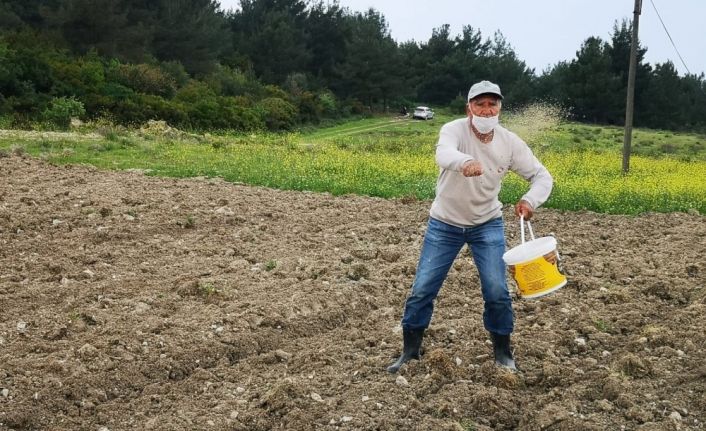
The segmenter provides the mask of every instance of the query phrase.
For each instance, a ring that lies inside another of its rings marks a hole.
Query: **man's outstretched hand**
[[[520,200],[515,206],[515,214],[519,217],[523,215],[525,220],[529,220],[532,216],[534,211],[533,207],[525,200]]]
[[[481,163],[477,161],[473,160],[468,160],[470,161],[465,162],[462,168],[462,174],[467,177],[471,177],[478,176],[482,175],[483,169]]]

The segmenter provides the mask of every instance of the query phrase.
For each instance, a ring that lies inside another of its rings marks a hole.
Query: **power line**
[[[653,0],[650,0],[651,3],[669,39],[676,52],[684,67],[687,71],[690,75],[691,73],[689,69],[686,65],[674,42],[655,5]]]

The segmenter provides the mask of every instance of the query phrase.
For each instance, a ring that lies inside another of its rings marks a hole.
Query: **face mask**
[[[482,117],[474,115],[471,120],[473,125],[480,133],[484,134],[489,133],[498,125],[499,121],[499,117],[498,115],[491,117]]]

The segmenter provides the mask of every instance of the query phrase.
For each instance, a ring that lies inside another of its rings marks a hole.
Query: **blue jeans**
[[[506,279],[506,266],[502,258],[505,248],[504,227],[502,218],[493,219],[483,224],[468,228],[459,228],[430,218],[410,295],[406,301],[402,323],[402,327],[407,330],[426,329],[431,320],[435,299],[447,275],[449,269],[464,244],[468,244],[480,276],[481,290],[484,301],[483,319],[485,328],[491,332],[502,335],[509,335],[513,330],[513,310]]]

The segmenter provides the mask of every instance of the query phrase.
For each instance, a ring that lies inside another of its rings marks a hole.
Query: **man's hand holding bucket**
[[[534,210],[532,206],[525,200],[520,200],[515,206],[515,213],[517,217],[523,216],[525,220],[531,219]]]

